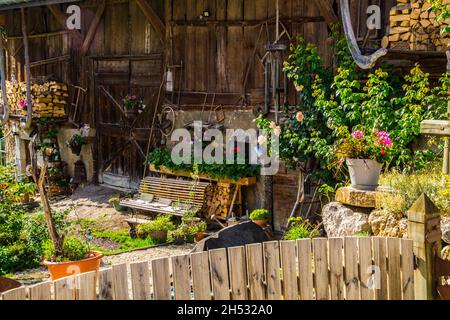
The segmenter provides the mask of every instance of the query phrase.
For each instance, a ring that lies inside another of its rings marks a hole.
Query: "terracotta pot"
[[[46,156],[51,156],[53,154],[54,150],[53,148],[47,148],[49,147],[45,148],[44,152]]]
[[[383,165],[374,160],[368,159],[347,159],[346,162],[349,170],[351,182],[351,186],[356,189],[360,190],[373,191],[377,188],[379,178]]]
[[[167,237],[168,231],[165,231],[159,230],[157,231],[152,231],[148,233],[148,237],[152,238],[152,239],[157,241],[160,242],[165,242],[167,241]]]
[[[252,220],[252,222],[256,224],[262,228],[265,228],[267,226],[268,220],[266,219],[264,220]]]
[[[51,276],[52,280],[54,280],[76,274],[80,273],[84,273],[99,270],[100,264],[104,255],[102,253],[95,251],[88,252],[95,256],[84,259],[76,261],[66,262],[53,262],[44,260],[43,264],[47,266]]]
[[[30,202],[30,194],[27,193],[27,194],[22,195],[18,197],[18,201],[22,203],[26,203]]]
[[[200,231],[195,234],[195,239],[197,242],[202,240],[204,237],[204,232],[202,231]]]

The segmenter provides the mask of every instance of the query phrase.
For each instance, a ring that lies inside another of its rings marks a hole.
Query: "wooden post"
[[[0,66],[1,88],[2,95],[3,111],[3,115],[1,118],[1,122],[4,123],[8,121],[9,117],[9,107],[7,99],[6,82],[6,75],[5,68],[6,62],[5,55],[4,40],[0,38]]]
[[[414,244],[414,251],[416,262],[416,268],[414,273],[415,289],[415,298],[418,300],[433,300],[436,296],[436,278],[434,273],[435,269],[435,257],[439,254],[442,234],[440,228],[440,217],[439,210],[429,198],[423,193],[408,211],[408,233]]]
[[[31,79],[30,62],[29,53],[28,38],[26,20],[25,13],[25,9],[21,7],[21,23],[23,38],[24,51],[25,59],[26,83],[26,87],[27,109],[27,115],[26,119],[25,128],[29,128],[31,126],[32,114],[31,90]]]
[[[450,166],[449,151],[450,153],[450,141],[448,137],[446,137],[445,140],[444,155],[443,168],[443,172],[444,176],[449,174]],[[447,72],[450,72],[450,50],[446,52],[447,60]],[[449,121],[450,119],[450,98],[448,101],[448,107],[447,114]],[[445,183],[445,177],[443,177],[444,181]]]

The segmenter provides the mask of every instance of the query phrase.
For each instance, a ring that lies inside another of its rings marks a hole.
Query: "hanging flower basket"
[[[136,118],[138,114],[138,110],[136,109],[125,109],[125,114],[126,118],[130,119],[134,119]]]
[[[83,145],[87,144],[86,139],[82,136],[80,134],[76,134],[72,136],[70,140],[66,142],[67,144],[70,148],[73,154],[77,155],[78,156],[80,155],[81,151]]]
[[[136,118],[139,113],[142,113],[145,108],[145,105],[143,105],[143,101],[135,95],[127,95],[123,100],[123,107],[126,118],[130,119],[131,120]]]

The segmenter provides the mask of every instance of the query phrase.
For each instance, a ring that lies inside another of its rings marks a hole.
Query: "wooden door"
[[[95,122],[97,131],[97,145],[96,152],[98,179],[100,183],[118,187],[136,188],[142,176],[152,120],[160,83],[162,79],[162,66],[160,53],[151,55],[141,56],[96,59],[93,61],[94,79]],[[145,111],[134,120],[125,117],[122,106],[122,100],[128,94],[135,95],[143,100],[146,106]]]

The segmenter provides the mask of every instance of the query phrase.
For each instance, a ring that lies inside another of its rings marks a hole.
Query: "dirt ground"
[[[82,218],[94,219],[101,224],[102,227],[112,229],[120,229],[128,226],[124,219],[131,217],[131,213],[121,213],[110,207],[108,201],[111,196],[120,192],[102,186],[88,185],[83,188],[79,188],[69,197],[62,198],[51,201],[52,210],[70,210],[69,217],[73,219]],[[179,246],[168,245],[122,253],[114,255],[105,256],[102,263],[102,267],[106,267],[110,265],[142,261],[147,261],[158,258],[180,255],[189,253],[195,245],[189,244]],[[50,279],[46,267],[39,268],[17,273],[12,277],[20,281],[25,284],[32,284]],[[142,215],[134,215],[140,217],[146,217]]]

